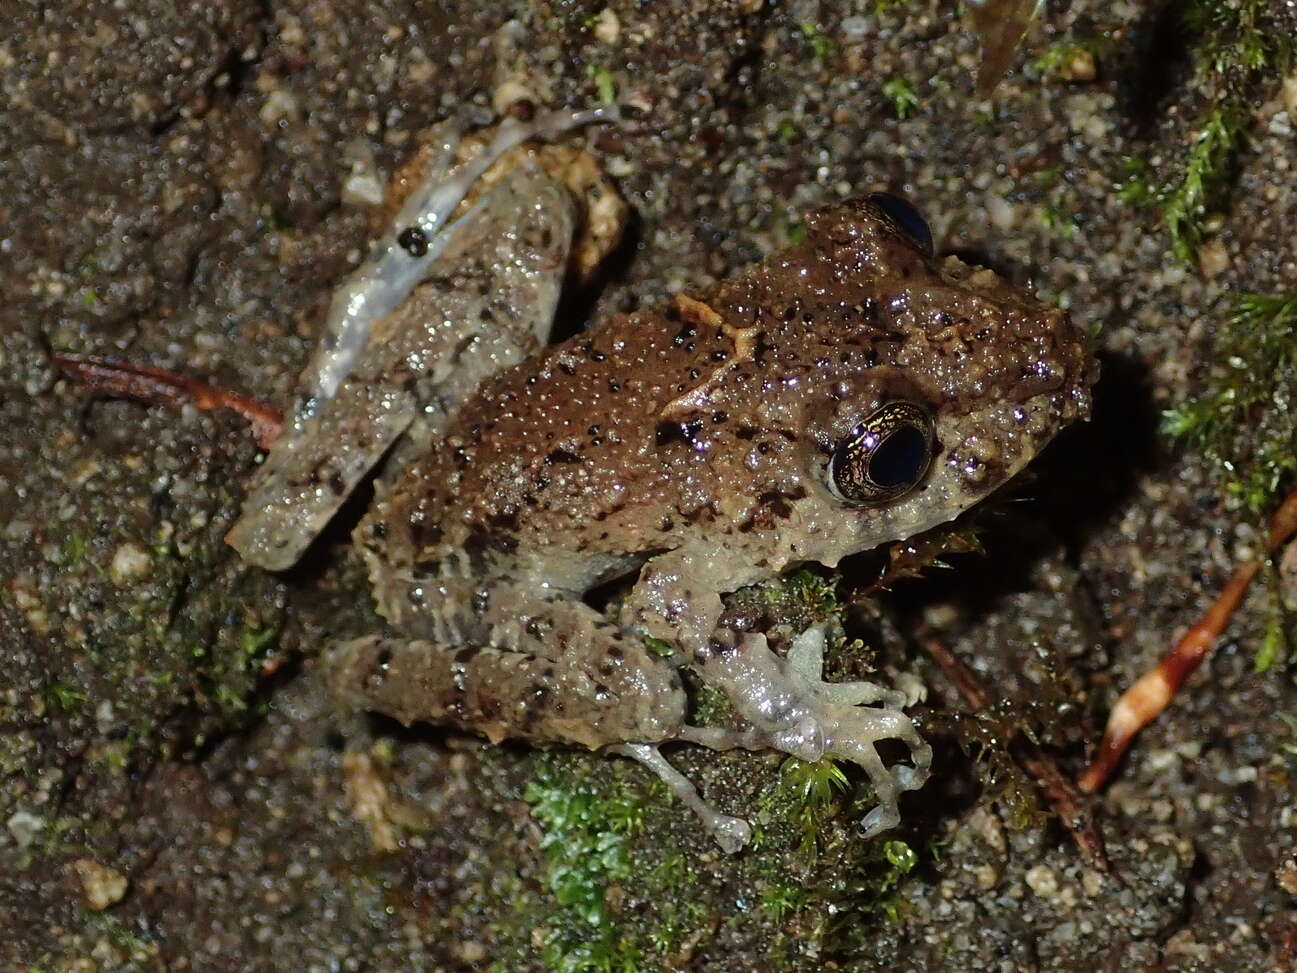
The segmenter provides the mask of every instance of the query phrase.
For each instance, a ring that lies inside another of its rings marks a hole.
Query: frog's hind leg
[[[420,638],[367,637],[340,645],[325,657],[326,678],[336,699],[347,709],[377,711],[408,724],[419,721],[456,725],[498,741],[509,737],[543,745],[556,743],[606,749],[639,761],[663,779],[728,853],[740,849],[751,833],[745,821],[716,812],[652,744],[677,738],[684,721],[685,695],[676,668],[578,599],[537,594],[519,585],[497,584],[488,591],[475,591],[472,582],[451,580],[438,583],[447,595],[443,611],[427,623]]]
[[[619,117],[615,107],[603,107],[585,111],[559,111],[544,113],[528,123],[510,117],[500,125],[493,139],[473,158],[452,169],[460,138],[457,129],[447,129],[418,184],[404,198],[400,210],[366,260],[334,293],[316,354],[303,375],[304,396],[296,409],[295,422],[304,423],[335,394],[369,343],[372,325],[400,306],[449,247],[457,226],[472,219],[472,212],[452,222],[450,217],[475,184],[498,159],[529,139],[553,140],[566,131],[594,123],[614,121]]]
[[[751,838],[751,826],[743,819],[720,813],[704,800],[695,786],[664,757],[656,746],[644,744],[625,744],[609,747],[608,751],[634,759],[656,774],[666,785],[680,802],[694,812],[725,853],[734,854],[743,848]]]
[[[572,196],[537,166],[526,163],[517,175],[499,184],[450,230],[445,270],[440,263],[403,305],[377,322],[362,355],[318,412],[303,421],[300,413],[274,446],[251,489],[241,517],[229,534],[228,541],[252,562],[274,570],[291,566],[364,476],[417,420],[423,440],[438,434],[457,406],[487,375],[521,361],[545,342],[560,292],[576,220]]]
[[[650,743],[674,737],[683,720],[685,695],[676,669],[583,602],[548,590],[539,593],[525,585],[499,582],[487,587],[468,579],[447,579],[411,588],[418,593],[436,587],[441,604],[402,625],[417,632],[414,637],[367,637],[338,646],[324,660],[333,694],[349,708],[377,710],[408,724],[417,721],[454,723],[497,740],[512,738],[539,744],[568,743],[595,749],[628,741]]]

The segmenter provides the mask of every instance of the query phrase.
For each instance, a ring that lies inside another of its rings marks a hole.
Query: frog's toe
[[[608,747],[609,752],[617,753],[635,760],[654,772],[662,780],[678,799],[697,815],[703,826],[726,854],[735,854],[747,844],[751,837],[751,827],[745,820],[721,813],[711,806],[699,793],[692,783],[663,757],[654,745],[629,743]]]
[[[788,650],[787,665],[790,674],[806,685],[814,685],[822,696],[832,703],[847,706],[881,703],[887,708],[900,709],[906,705],[907,697],[905,693],[883,687],[869,681],[858,681],[842,683],[827,683],[822,681],[826,625],[818,624],[807,629],[794,639]]]
[[[820,624],[808,628],[795,638],[789,647],[787,655],[787,665],[791,673],[807,682],[819,681],[823,671],[826,636],[826,625]]]

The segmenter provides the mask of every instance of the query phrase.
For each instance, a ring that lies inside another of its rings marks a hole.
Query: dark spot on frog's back
[[[682,422],[662,422],[657,425],[655,432],[655,445],[659,447],[665,447],[677,442],[683,442],[696,447],[698,440],[698,434],[704,426],[704,421],[699,417]]]
[[[758,505],[749,517],[739,525],[738,529],[742,534],[772,529],[779,526],[779,521],[789,519],[793,510],[792,503],[806,497],[807,493],[804,487],[798,486],[788,491],[773,490],[762,493],[758,498]]]
[[[439,544],[443,537],[444,531],[437,523],[421,516],[411,521],[411,539],[419,549],[429,549]],[[383,525],[384,529],[381,536],[386,536],[386,525]]]
[[[519,519],[516,511],[508,511],[502,513],[492,514],[488,521],[493,531],[516,531],[519,527]]]
[[[474,528],[469,533],[463,545],[463,550],[468,557],[470,565],[476,573],[485,574],[489,566],[491,552],[510,554],[517,550],[518,540],[511,536],[496,534],[480,528]]]
[[[563,448],[553,449],[545,458],[544,465],[566,464],[577,463],[581,462],[581,457],[575,453]]]

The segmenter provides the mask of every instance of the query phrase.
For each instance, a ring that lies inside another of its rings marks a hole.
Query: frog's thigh
[[[594,748],[628,742],[648,743],[675,737],[684,719],[685,696],[676,670],[579,601],[527,599],[516,588],[499,597],[497,606],[486,608],[487,617],[469,627],[490,637],[463,643],[435,638],[370,637],[344,644],[328,656],[328,678],[338,698],[348,707],[381,712],[407,723],[418,721],[454,724],[497,740],[515,738],[537,743],[568,743]]]
[[[292,565],[373,465],[416,420],[421,443],[440,434],[460,403],[488,376],[524,359],[546,341],[558,300],[575,223],[574,205],[568,192],[537,167],[530,164],[496,188],[455,226],[446,230],[453,240],[429,277],[404,304],[377,323],[351,374],[313,416],[288,425],[263,465],[228,540],[247,560],[276,571]]]

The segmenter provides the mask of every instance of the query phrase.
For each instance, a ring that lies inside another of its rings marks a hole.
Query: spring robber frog
[[[544,346],[574,237],[587,252],[612,190],[596,174],[577,179],[525,153],[453,223],[447,217],[491,163],[517,143],[594,120],[588,114],[506,123],[478,156],[454,169],[450,138],[370,259],[340,291],[294,420],[272,450],[229,541],[251,560],[277,570],[293,563],[366,469],[380,465],[375,502],[354,532],[387,630],[332,648],[324,663],[342,702],[397,718],[457,725],[491,738],[607,749],[639,759],[660,774],[728,851],[748,840],[746,823],[713,811],[655,748],[664,742],[774,749],[811,761],[830,754],[864,768],[879,803],[861,822],[867,835],[897,824],[899,794],[924,783],[932,754],[903,711],[903,694],[865,682],[822,682],[823,630],[811,628],[779,656],[763,636],[720,627],[723,595],[805,564],[835,565],[846,555],[916,534],[954,517],[1020,470],[1064,424],[1086,416],[1095,368],[1082,337],[1066,317],[985,270],[934,255],[929,229],[906,202],[880,193],[830,206],[805,217],[805,239],[733,279],[655,309],[611,317],[557,345]],[[681,665],[728,696],[745,729],[697,727],[687,723]],[[582,595],[617,579],[635,579],[614,613],[597,612]],[[888,767],[876,749],[887,738],[906,744],[910,762]],[[674,647],[663,658],[646,638]]]

